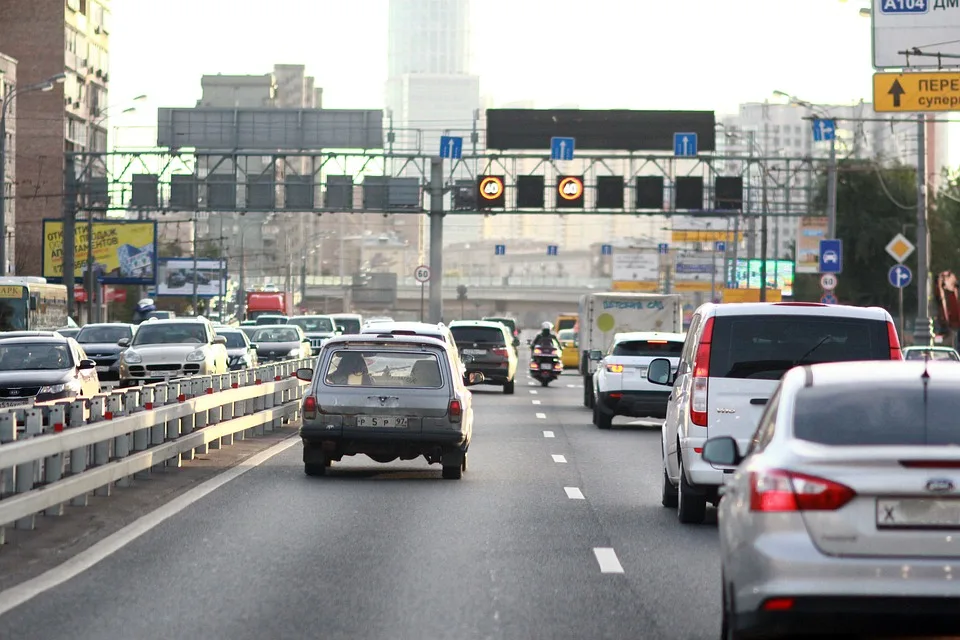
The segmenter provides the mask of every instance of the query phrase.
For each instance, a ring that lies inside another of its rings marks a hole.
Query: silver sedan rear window
[[[434,353],[414,352],[382,351],[373,350],[357,351],[339,350],[331,356],[323,378],[326,385],[331,386],[385,387],[418,388],[442,388],[444,383],[439,360]]]

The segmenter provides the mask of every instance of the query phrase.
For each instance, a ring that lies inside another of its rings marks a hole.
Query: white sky
[[[866,0],[474,0],[474,71],[482,78],[482,92],[499,103],[532,98],[540,108],[572,103],[587,108],[715,110],[719,115],[736,111],[738,103],[771,99],[775,88],[815,103],[847,103],[871,99],[870,20],[857,15]],[[135,113],[114,116],[111,126],[136,127],[155,124],[155,107],[193,107],[199,97],[202,74],[261,74],[271,71],[275,63],[305,64],[324,91],[325,108],[382,108],[386,66],[387,0],[124,0],[114,2],[111,41],[111,102],[119,106],[140,93],[150,97]],[[960,136],[953,125],[950,161],[960,160]],[[121,129],[119,144],[131,144],[137,129]]]

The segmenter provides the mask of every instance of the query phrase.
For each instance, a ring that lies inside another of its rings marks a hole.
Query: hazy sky
[[[713,109],[719,114],[735,112],[739,103],[769,99],[776,88],[815,103],[848,103],[871,98],[870,21],[857,13],[869,0],[543,0],[474,0],[474,71],[482,78],[482,92],[500,103],[533,98],[541,108],[572,102],[584,108],[675,109]],[[261,74],[271,71],[274,63],[303,63],[324,90],[324,106],[332,108],[382,108],[386,66],[387,0],[121,0],[114,2],[111,42],[111,103],[121,104],[140,93],[150,96],[136,113],[113,117],[113,127],[154,125],[157,106],[193,107],[199,97],[202,74]],[[952,131],[952,161],[960,158],[960,135]],[[120,144],[131,144],[137,129],[121,129]]]

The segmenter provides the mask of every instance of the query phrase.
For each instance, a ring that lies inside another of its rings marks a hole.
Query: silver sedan
[[[718,510],[721,551],[724,638],[773,638],[835,634],[960,635],[960,371],[956,362],[887,362],[823,364],[791,369],[769,401],[745,458],[729,436],[707,440],[702,458],[729,473]]]

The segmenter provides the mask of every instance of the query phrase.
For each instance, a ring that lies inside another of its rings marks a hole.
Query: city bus
[[[0,332],[25,330],[42,331],[53,331],[68,325],[67,304],[67,289],[65,285],[47,283],[46,278],[34,277],[0,277]]]

